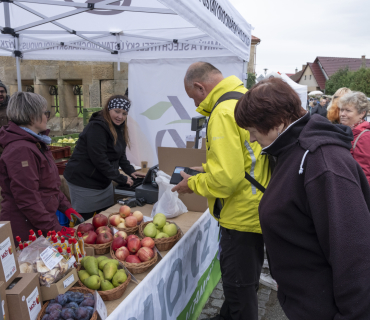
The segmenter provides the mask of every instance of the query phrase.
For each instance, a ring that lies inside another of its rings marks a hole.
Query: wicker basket
[[[136,233],[139,229],[139,228],[142,223],[134,227],[130,228],[117,228],[117,227],[110,224],[109,222],[109,218],[113,215],[119,215],[119,213],[117,212],[115,213],[113,213],[108,216],[108,226],[112,228],[114,228],[120,231],[124,231],[127,235],[131,235]]]
[[[130,273],[127,273],[127,279],[124,283],[117,287],[113,289],[105,291],[98,291],[98,293],[104,301],[110,301],[118,299],[123,295],[127,287],[131,280],[131,276]],[[91,293],[93,293],[96,291],[86,287],[81,281],[79,278],[78,281],[79,286]],[[77,272],[85,269],[80,265],[78,265]],[[123,264],[119,264],[119,269],[124,269],[122,265]]]
[[[155,245],[159,251],[167,251],[171,249],[179,240],[183,235],[183,233],[177,224],[176,225],[178,230],[177,234],[173,236],[168,238],[154,239]],[[142,238],[146,237],[143,232],[144,228],[148,224],[153,221],[147,221],[149,222],[142,223],[139,227],[139,234]],[[172,223],[174,222],[169,222]]]
[[[87,293],[89,293],[92,292],[87,289],[80,287],[73,287],[68,290],[68,291],[79,292],[86,294]],[[46,309],[49,304],[49,301],[43,305],[43,306],[37,317],[37,320],[41,320],[42,318],[45,314]],[[97,311],[95,311],[90,319],[91,320],[96,320],[98,319],[98,315]]]
[[[115,254],[111,247],[110,252],[112,258],[117,260],[123,264],[132,274],[138,274],[143,273],[149,269],[150,267],[156,263],[158,259],[158,255],[157,251],[153,250],[155,254],[153,258],[150,260],[146,262],[138,263],[130,263],[119,260],[115,255]]]
[[[109,249],[113,241],[113,240],[109,242],[104,244],[90,244],[84,243],[84,246],[90,248],[94,248],[94,251],[95,255],[102,255],[106,254],[110,252],[110,249]],[[78,241],[77,231],[77,229],[75,233],[75,237]]]

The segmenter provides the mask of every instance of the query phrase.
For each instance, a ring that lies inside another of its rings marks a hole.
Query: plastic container
[[[65,226],[68,227],[69,225],[69,220],[63,213],[58,210],[57,210],[56,214],[58,218],[59,223],[61,226]]]
[[[55,160],[65,158],[67,158],[71,156],[71,148],[70,146],[62,147],[55,146],[51,146],[49,147],[52,153],[53,157]]]
[[[64,160],[64,161],[57,162],[56,165],[57,166],[59,175],[63,175],[64,172],[67,164],[68,162],[68,160]]]

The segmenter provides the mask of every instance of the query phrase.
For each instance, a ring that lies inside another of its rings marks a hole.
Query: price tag
[[[68,267],[71,268],[73,267],[76,261],[75,257],[73,255],[72,258],[71,257],[68,261]]]
[[[27,298],[27,304],[29,315],[29,319],[32,320],[36,320],[38,315],[41,310],[41,302],[37,286],[33,291]]]
[[[67,278],[67,279],[63,281],[63,284],[65,289],[73,283],[74,283],[75,279],[74,280],[74,276],[72,273],[72,275]]]
[[[117,233],[119,230],[113,227],[112,226],[113,235]]]
[[[96,290],[94,293],[95,302],[94,311],[94,312],[97,311],[101,319],[101,320],[105,320],[107,317],[107,310],[104,302]]]
[[[40,255],[40,256],[46,267],[48,267],[51,271],[63,258],[63,256],[54,248],[50,246],[44,250]]]
[[[1,243],[0,244],[0,259],[2,266],[5,278],[5,281],[7,281],[15,274],[17,270],[14,256],[14,252],[13,252],[10,238],[8,237]]]

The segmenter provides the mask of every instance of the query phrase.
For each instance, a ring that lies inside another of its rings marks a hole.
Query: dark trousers
[[[259,280],[264,258],[264,244],[262,234],[243,232],[228,229],[221,227],[220,252],[220,262],[225,299],[220,314],[223,319],[230,320],[258,320],[258,304],[257,293],[259,286]]]

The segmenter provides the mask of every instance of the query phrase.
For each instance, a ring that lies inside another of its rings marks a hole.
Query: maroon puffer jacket
[[[370,185],[370,131],[363,133],[359,139],[356,145],[355,150],[351,149],[351,153],[354,158],[359,164],[363,170]],[[366,121],[352,130],[354,138],[351,145],[353,145],[360,133],[366,130],[370,130],[370,123]]]
[[[1,204],[0,221],[11,221],[13,237],[20,236],[23,242],[28,240],[29,230],[33,229],[37,235],[37,230],[42,230],[44,235],[50,230],[60,231],[62,227],[59,223],[55,212],[58,210],[64,213],[71,205],[66,197],[60,190],[61,184],[57,168],[54,162],[52,154],[47,145],[22,129],[17,125],[10,121],[8,126],[5,126],[0,129],[0,146],[4,148],[4,151],[0,158],[0,183],[3,200]]]

